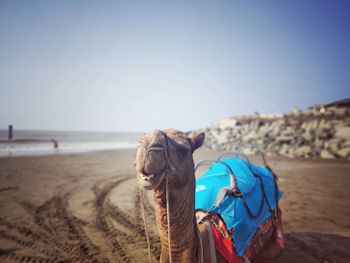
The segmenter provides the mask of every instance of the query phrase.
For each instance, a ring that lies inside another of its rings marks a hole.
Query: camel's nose
[[[161,137],[159,131],[155,131],[145,135],[147,140],[141,140],[147,142],[144,144],[140,144],[137,152],[136,161],[136,170],[141,173],[150,175],[160,173],[164,168],[166,163],[165,154],[165,148],[162,142]]]

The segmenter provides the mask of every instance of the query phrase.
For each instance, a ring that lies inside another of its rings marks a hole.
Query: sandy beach
[[[135,150],[110,151],[80,154],[0,158],[0,262],[147,262],[147,246],[141,217],[139,193],[132,164],[135,156]],[[335,160],[308,160],[279,158],[269,158],[269,163],[280,178],[279,184],[284,193],[281,204],[286,235],[287,248],[278,259],[264,262],[350,262],[350,162]],[[152,203],[150,197],[145,195],[147,219],[150,225],[151,247],[155,260],[158,256],[160,251]],[[200,150],[195,156],[196,160],[213,158],[220,154],[213,151]],[[251,157],[255,162],[260,160],[256,157]]]

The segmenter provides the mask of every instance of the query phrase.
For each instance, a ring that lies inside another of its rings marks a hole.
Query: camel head
[[[169,183],[174,187],[180,188],[187,184],[189,181],[194,179],[194,164],[192,154],[197,149],[203,144],[205,135],[202,133],[196,134],[190,138],[184,133],[178,130],[173,129],[169,129],[164,131],[154,131],[145,135],[140,139],[137,152],[136,161],[136,170],[139,187],[145,190],[154,190],[159,188],[165,176],[168,176]]]

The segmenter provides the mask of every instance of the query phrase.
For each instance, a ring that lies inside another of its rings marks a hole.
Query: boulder
[[[241,151],[246,155],[253,155],[257,154],[257,150],[252,148],[245,148]]]
[[[331,130],[328,130],[324,129],[326,130],[321,129],[321,130],[316,131],[316,137],[320,138],[321,139],[327,139],[331,138],[333,134],[332,134]]]
[[[337,152],[340,148],[340,146],[343,140],[339,138],[336,138],[332,139],[325,143],[324,147],[327,149],[331,150],[333,152]]]
[[[321,158],[326,159],[335,159],[336,157],[331,153],[327,150],[322,150],[320,156]]]
[[[294,154],[298,157],[310,157],[312,153],[312,148],[309,146],[304,146],[297,148],[294,152]]]
[[[314,120],[310,122],[309,126],[308,126],[310,130],[316,130],[318,128],[319,122],[318,120]]]
[[[279,126],[275,125],[271,131],[271,135],[274,136],[278,136],[280,134],[281,130]]]
[[[293,135],[295,134],[295,129],[291,128],[293,127],[288,126],[286,129],[281,132],[281,135],[286,135],[284,136]]]
[[[247,141],[254,140],[258,138],[259,137],[256,132],[257,131],[254,130],[250,131],[245,137],[244,135],[244,140]]]
[[[350,147],[350,140],[345,141],[342,145],[342,147],[346,147],[344,148],[349,147]]]
[[[297,157],[296,152],[296,148],[289,148],[288,153],[285,155],[290,158],[294,158]]]
[[[341,157],[347,159],[349,156],[350,158],[350,147],[346,147],[348,148],[344,148],[337,151],[336,154]]]
[[[311,122],[306,122],[308,121],[304,122],[302,125],[302,127],[306,132],[310,133],[314,131],[313,126]]]
[[[236,119],[232,118],[233,119],[228,119],[221,121],[218,125],[219,128],[223,130],[229,128],[230,128],[236,125],[237,121]]]
[[[281,148],[278,150],[279,154],[286,156],[287,156],[288,152],[289,152],[289,148],[287,144],[283,144]]]
[[[337,128],[336,126],[336,131],[335,136],[339,138],[344,138],[342,139],[350,140],[350,127],[338,126]]]
[[[324,145],[325,144],[323,140],[316,140],[313,145],[314,145],[315,150],[319,151],[319,152],[323,149]]]
[[[259,136],[264,137],[269,131],[269,126],[267,125],[262,125],[258,130],[258,132]]]
[[[278,142],[287,142],[287,143],[291,142],[294,138],[294,136],[292,135],[281,135],[277,137],[276,140]]]
[[[324,130],[328,131],[332,129],[333,126],[328,122],[327,123],[324,119],[320,121],[318,128],[320,130]]]
[[[306,141],[313,141],[315,140],[315,136],[311,133],[308,131],[302,134],[302,138]]]
[[[223,135],[224,136],[218,136],[216,139],[217,143],[222,145],[226,143],[227,141],[227,136]]]

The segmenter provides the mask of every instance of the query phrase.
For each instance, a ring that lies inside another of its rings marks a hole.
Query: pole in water
[[[8,127],[8,139],[11,140],[12,140],[13,136],[13,127],[14,126],[10,125]]]

